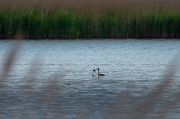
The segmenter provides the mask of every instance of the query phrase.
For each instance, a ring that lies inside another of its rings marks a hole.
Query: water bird
[[[96,70],[94,69],[92,73],[92,77],[98,76],[93,73],[95,72],[96,74]]]
[[[99,72],[99,68],[97,68],[98,72],[98,76],[105,76],[105,74],[100,74]]]

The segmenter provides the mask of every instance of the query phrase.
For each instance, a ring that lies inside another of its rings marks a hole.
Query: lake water
[[[2,73],[1,73],[1,86],[0,90],[1,94],[0,101],[0,118],[31,118],[35,119],[48,118],[60,118],[69,119],[88,118],[92,119],[129,118],[130,112],[122,112],[123,109],[131,110],[130,108],[136,107],[152,90],[156,88],[165,74],[171,62],[173,62],[174,57],[178,55],[180,50],[180,40],[169,39],[147,40],[128,39],[124,40],[108,39],[93,39],[89,40],[30,40],[22,41],[16,59],[11,66],[12,67],[7,79],[5,81]],[[174,80],[158,98],[155,105],[144,118],[157,118],[159,114],[162,114],[161,110],[167,100],[171,98],[179,92],[179,69],[173,78]],[[13,46],[12,40],[4,40],[0,42],[0,60],[2,72],[4,72],[3,65],[10,50]],[[180,104],[178,102],[170,107],[165,118],[171,118],[175,119],[180,117]],[[100,73],[107,75],[102,77],[92,77],[92,70],[100,67]],[[113,105],[123,105],[126,104],[125,107],[117,108]],[[124,97],[125,93],[131,98]],[[121,100],[129,100],[126,103]]]

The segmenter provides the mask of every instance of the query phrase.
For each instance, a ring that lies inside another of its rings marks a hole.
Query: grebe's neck
[[[92,73],[92,77],[93,77],[97,76],[94,74],[95,71],[96,73],[95,68]]]
[[[92,73],[92,77],[94,77],[94,70]]]
[[[98,77],[101,76],[106,76],[104,74],[100,74],[99,71],[99,67],[98,69]]]

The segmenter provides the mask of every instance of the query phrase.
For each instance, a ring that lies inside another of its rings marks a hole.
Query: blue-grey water
[[[174,57],[178,55],[180,51],[180,40],[168,39],[145,40],[129,39],[124,40],[106,39],[98,40],[96,39],[92,40],[30,40],[22,41],[19,50],[15,59],[11,65],[11,69],[8,75],[8,78],[4,79],[2,72],[4,71],[4,65],[13,45],[12,40],[6,40],[0,41],[0,52],[1,74],[0,103],[0,118],[31,118],[35,119],[56,118],[72,119],[85,118],[95,119],[114,118],[129,118],[124,116],[132,114],[129,112],[119,114],[120,111],[132,106],[132,108],[139,104],[152,90],[156,88],[163,78],[169,68],[169,66],[173,61]],[[167,100],[172,98],[179,90],[179,71],[177,71],[170,86],[168,86],[164,93],[160,95],[156,101],[156,105],[149,112],[145,118],[157,118],[160,113],[159,109],[164,109],[162,108]],[[168,109],[165,118],[171,119],[178,119],[180,116],[180,106],[178,101]],[[100,72],[106,75],[102,77],[92,77],[92,70],[100,67]],[[121,105],[123,104],[122,100],[129,100],[125,107],[115,109],[114,105]],[[128,98],[122,96],[128,92]],[[108,111],[112,109],[114,111]]]

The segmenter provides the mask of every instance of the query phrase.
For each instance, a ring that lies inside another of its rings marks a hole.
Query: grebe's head
[[[96,69],[99,71],[99,68]]]
[[[93,71],[94,72],[96,72],[95,68]]]

